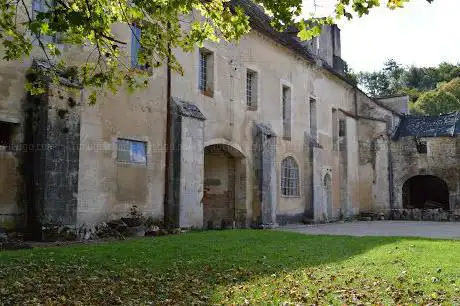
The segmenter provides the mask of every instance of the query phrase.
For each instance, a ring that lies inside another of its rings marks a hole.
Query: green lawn
[[[106,243],[53,248],[40,248],[10,252],[0,252],[0,304],[10,305],[43,304],[87,305],[96,304],[122,305],[162,304],[270,304],[290,303],[295,304],[385,304],[460,304],[460,241],[383,237],[311,236],[286,232],[255,230],[219,231],[195,232],[180,235]]]

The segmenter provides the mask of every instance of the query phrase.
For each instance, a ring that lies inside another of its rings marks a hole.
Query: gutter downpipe
[[[164,198],[164,222],[166,227],[170,227],[173,222],[171,212],[170,202],[171,196],[170,188],[171,184],[170,179],[170,175],[171,153],[172,155],[171,148],[171,123],[172,119],[171,108],[171,67],[170,63],[171,57],[171,49],[170,42],[168,42],[167,47],[168,56],[167,57],[167,78],[166,109],[167,113],[166,120],[166,133],[165,137],[166,141],[165,160],[165,175]],[[167,25],[168,32],[169,32],[170,26],[169,21]]]

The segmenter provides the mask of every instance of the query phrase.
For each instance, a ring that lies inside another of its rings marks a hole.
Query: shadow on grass
[[[373,248],[398,241],[402,238],[386,237],[310,236],[301,234],[277,231],[244,230],[195,232],[182,235],[108,243],[81,245],[59,248],[47,248],[0,253],[0,292],[0,301],[6,301],[6,304],[25,304],[33,302],[68,304],[175,304],[208,303],[211,295],[217,287],[230,286],[275,273],[339,262],[366,252]]]

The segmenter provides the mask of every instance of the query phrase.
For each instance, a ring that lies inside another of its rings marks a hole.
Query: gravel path
[[[359,222],[322,224],[316,225],[303,225],[297,224],[282,226],[279,230],[285,230],[308,234],[318,235],[322,234],[331,235],[372,236],[403,236],[420,237],[433,238],[460,239],[460,223],[446,222],[425,222],[393,221],[375,221],[369,222],[361,221]]]

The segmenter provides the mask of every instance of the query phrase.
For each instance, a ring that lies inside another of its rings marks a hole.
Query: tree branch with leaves
[[[48,62],[50,78],[57,81],[59,72],[69,68],[55,40],[45,40],[46,37],[60,36],[63,44],[88,46],[88,60],[74,68],[80,83],[91,91],[90,100],[95,103],[98,91],[102,92],[109,90],[115,92],[124,84],[133,89],[149,85],[146,71],[129,65],[125,48],[130,43],[115,36],[112,30],[114,25],[121,23],[128,24],[131,30],[134,25],[142,30],[142,35],[138,39],[141,46],[138,55],[138,64],[154,70],[165,64],[169,57],[169,64],[174,71],[182,73],[182,67],[173,54],[169,54],[169,48],[178,49],[189,52],[207,40],[216,42],[237,40],[250,30],[249,19],[242,8],[238,5],[240,1],[218,0],[32,0],[45,2],[46,9],[33,12],[33,6],[24,0],[0,0],[0,40],[3,47],[3,59],[10,61],[29,56],[34,48],[41,49],[43,59]],[[321,25],[334,23],[338,19],[359,17],[368,14],[370,10],[382,4],[380,0],[336,0],[335,10],[331,15],[318,17],[303,10],[302,0],[254,0],[255,3],[261,5],[272,19],[272,26],[281,32],[292,27],[298,28],[298,36],[304,41],[320,34]],[[42,84],[33,81],[25,86],[32,94],[43,92]],[[391,9],[401,7],[409,0],[387,0],[384,4]]]

